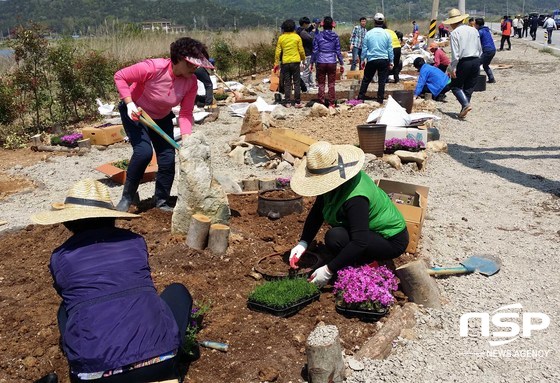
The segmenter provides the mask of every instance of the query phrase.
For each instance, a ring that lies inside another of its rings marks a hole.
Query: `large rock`
[[[421,170],[424,166],[428,156],[427,155],[425,151],[413,152],[411,152],[403,150],[397,150],[394,154],[398,156],[402,162],[406,163],[407,162],[413,162],[417,163],[419,169]]]
[[[426,149],[427,151],[436,152],[446,152],[448,151],[448,147],[446,142],[437,140],[438,141],[429,141],[426,145]]]
[[[178,181],[178,196],[177,203],[174,209],[172,219],[172,232],[186,234],[193,214],[199,213],[210,217],[212,223],[219,223],[228,224],[230,217],[230,211],[227,196],[220,184],[213,178],[210,151],[210,147],[202,132],[196,132],[185,139],[179,152],[180,170]]]
[[[317,102],[318,103],[314,103],[310,110],[309,115],[311,117],[324,117],[329,115],[329,111],[327,107],[322,104]]]
[[[246,134],[258,132],[263,130],[263,123],[261,114],[258,109],[256,105],[250,104],[245,114],[241,128],[240,135],[244,135]]]

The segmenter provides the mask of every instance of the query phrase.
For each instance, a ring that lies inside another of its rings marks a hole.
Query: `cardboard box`
[[[403,86],[403,90],[410,90],[414,91],[416,87],[417,83],[416,81],[404,81],[402,82]]]
[[[87,127],[81,130],[84,138],[89,138],[92,145],[110,145],[114,143],[122,141],[126,135],[126,134],[122,125],[104,125],[97,127]]]
[[[270,83],[269,90],[273,92],[276,92],[279,88],[279,81],[280,81],[279,77],[279,73],[275,73],[272,69],[269,79],[270,79]]]
[[[421,231],[423,223],[426,213],[429,188],[425,186],[411,184],[385,179],[381,179],[376,182],[379,187],[389,195],[395,205],[405,218],[407,228],[409,235],[409,243],[406,252],[411,253],[416,253],[418,244],[420,239]]]
[[[348,79],[353,79],[362,80],[364,75],[364,71],[362,70],[355,70],[353,71],[348,71],[346,77]]]
[[[402,139],[407,138],[413,138],[417,140],[421,140],[425,145],[428,141],[428,132],[426,129],[422,129],[402,127],[387,126],[385,140],[388,140],[392,138],[398,138]]]
[[[113,181],[120,184],[124,184],[126,179],[126,175],[127,171],[115,166],[113,162],[109,162],[94,168],[103,173]],[[146,169],[140,182],[142,183],[154,181],[158,170],[157,161],[156,157],[154,152],[151,160]]]

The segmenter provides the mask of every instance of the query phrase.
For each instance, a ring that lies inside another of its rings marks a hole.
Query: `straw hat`
[[[448,14],[449,18],[448,19],[443,21],[444,24],[453,24],[461,22],[468,17],[469,17],[469,14],[461,14],[461,11],[455,8],[454,8],[450,10]]]
[[[365,155],[361,149],[351,145],[333,145],[324,141],[319,141],[310,146],[306,156],[291,178],[290,184],[293,191],[302,196],[316,196],[329,192],[355,176],[361,169],[364,163]]]
[[[41,212],[32,216],[31,219],[34,223],[45,225],[65,222],[89,218],[100,218],[104,217],[125,218],[136,218],[140,215],[117,211],[111,201],[108,188],[98,181],[91,179],[85,179],[74,184],[68,192],[64,203],[53,204],[54,210]]]

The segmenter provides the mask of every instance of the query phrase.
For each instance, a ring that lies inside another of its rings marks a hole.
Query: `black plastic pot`
[[[373,322],[377,321],[387,314],[388,310],[386,308],[383,312],[379,312],[357,309],[352,309],[342,306],[338,304],[335,304],[336,311],[340,314],[350,318],[357,318],[363,321],[369,322]]]
[[[265,304],[248,300],[247,304],[248,308],[257,311],[271,314],[275,316],[282,317],[287,317],[293,315],[302,309],[302,308],[316,300],[318,300],[320,296],[320,292],[317,293],[308,298],[306,298],[289,306],[283,308],[279,308],[268,306]]]

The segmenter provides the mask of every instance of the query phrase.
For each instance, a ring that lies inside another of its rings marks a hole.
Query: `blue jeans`
[[[552,33],[554,29],[552,28],[547,28],[548,39],[547,43],[550,44],[552,44]]]
[[[361,55],[362,49],[357,47],[353,47],[352,52],[352,61],[350,70],[356,70],[356,66],[358,62],[358,60]]]
[[[495,56],[496,50],[484,50],[480,58],[483,68],[487,75],[489,81],[493,81],[494,80],[494,76],[490,66],[489,66],[494,56]]]

